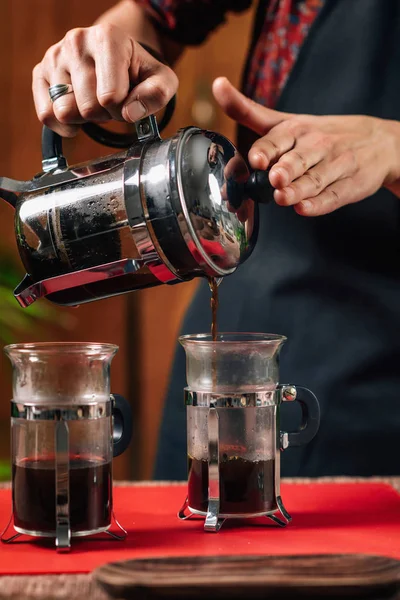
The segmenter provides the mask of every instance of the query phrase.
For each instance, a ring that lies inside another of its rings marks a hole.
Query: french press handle
[[[266,170],[257,170],[253,171],[245,185],[245,194],[257,203],[264,204],[269,203],[273,197],[274,188],[270,182],[269,177],[270,168]]]
[[[227,194],[230,205],[239,210],[244,198],[249,198],[258,204],[267,204],[271,202],[273,198],[274,187],[272,185],[269,180],[269,174],[270,170],[269,167],[266,171],[258,170],[252,171],[247,181],[243,182],[233,178],[227,178]]]
[[[166,121],[167,109],[158,127],[154,114],[135,123],[136,133],[128,134],[122,134],[106,130],[98,125],[93,123],[86,123],[82,127],[86,134],[98,143],[115,148],[127,148],[140,141],[145,141],[152,138],[160,138],[159,132],[168,124],[173,112],[173,107],[169,112],[169,116]],[[63,154],[62,141],[62,137],[44,125],[42,132],[42,168],[45,173],[57,169],[63,169],[67,168],[67,161]],[[175,97],[168,104],[174,106]]]
[[[123,396],[116,394],[111,394],[113,423],[113,456],[114,458],[121,455],[128,447],[132,438],[133,424],[133,419],[132,410],[130,404]]]
[[[138,131],[138,123],[135,124],[136,132],[128,133],[124,134],[110,131],[103,128],[97,124],[93,123],[86,123],[82,125],[82,130],[92,139],[98,143],[109,147],[122,149],[130,147],[140,139],[140,134]],[[176,95],[169,102],[166,107],[163,115],[158,125],[158,132],[162,132],[168,125],[174,113],[176,104]],[[155,120],[155,116],[151,117],[148,117],[137,123],[145,122],[149,120]]]

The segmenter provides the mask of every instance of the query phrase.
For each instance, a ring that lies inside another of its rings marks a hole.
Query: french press
[[[188,496],[178,515],[182,520],[197,514],[205,518],[204,529],[210,532],[218,532],[225,519],[257,517],[265,516],[280,526],[285,526],[291,519],[283,503],[280,490],[280,452],[291,446],[300,446],[311,441],[319,430],[320,413],[318,400],[310,390],[303,387],[279,384],[278,356],[285,337],[277,335],[238,333],[219,333],[215,342],[209,334],[181,336],[180,341],[186,353],[187,387],[185,391],[187,418]],[[295,400],[300,403],[303,418],[299,431],[291,433],[280,431],[280,410],[282,402]]]
[[[23,534],[35,537],[54,538],[58,551],[66,551],[70,548],[71,538],[87,536],[104,532],[118,539],[124,539],[126,532],[114,518],[119,534],[110,529],[113,519],[112,484],[112,458],[122,453],[129,445],[132,429],[130,405],[120,396],[110,395],[110,363],[119,347],[109,344],[61,343],[36,343],[8,345],[4,350],[13,365],[13,395],[11,407],[12,483],[12,515],[9,525],[1,537],[3,542],[9,542]],[[7,538],[12,523],[15,533]]]
[[[174,284],[200,276],[220,278],[230,274],[250,256],[257,238],[258,226],[258,209],[256,201],[270,198],[270,185],[265,172],[250,173],[244,160],[230,141],[220,134],[193,127],[182,129],[169,139],[161,140],[155,117],[151,116],[136,124],[137,139],[125,134],[110,133],[94,124],[87,124],[82,127],[90,136],[106,145],[129,148],[109,156],[69,167],[62,153],[62,139],[44,126],[42,138],[43,170],[30,181],[16,181],[0,176],[0,196],[15,208],[15,230],[18,249],[27,274],[13,294],[24,308],[43,296],[58,304],[71,306],[163,283]]]

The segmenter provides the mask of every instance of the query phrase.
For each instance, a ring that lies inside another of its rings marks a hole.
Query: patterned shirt
[[[281,93],[306,37],[325,0],[270,0],[266,2],[262,0],[265,10],[260,10],[258,16],[263,22],[254,24],[259,33],[253,44],[244,83],[244,93],[262,105],[273,107]],[[243,12],[251,6],[253,0],[135,0],[146,9],[156,25],[164,34],[185,45],[196,45],[202,43],[212,31],[224,22],[228,12]]]

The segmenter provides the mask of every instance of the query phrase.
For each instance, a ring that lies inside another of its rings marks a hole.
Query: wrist
[[[137,41],[145,43],[156,51],[161,53],[162,49],[158,33],[151,20],[145,10],[133,0],[122,0],[105,12],[95,21],[94,25],[103,23],[113,25],[117,27],[123,31],[133,39]]]
[[[400,197],[400,122],[392,120],[381,120],[382,134],[384,138],[387,151],[386,155],[387,165],[386,174],[383,185],[397,196]]]

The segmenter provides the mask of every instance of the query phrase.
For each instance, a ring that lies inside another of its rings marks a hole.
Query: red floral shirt
[[[270,0],[264,13],[259,36],[250,59],[249,67],[244,85],[245,94],[261,104],[272,107],[274,106],[285,84],[305,39],[325,0]],[[252,0],[135,0],[147,9],[159,29],[179,43],[187,45],[196,45],[204,41],[209,33],[223,23],[228,12],[240,12],[249,8]]]

